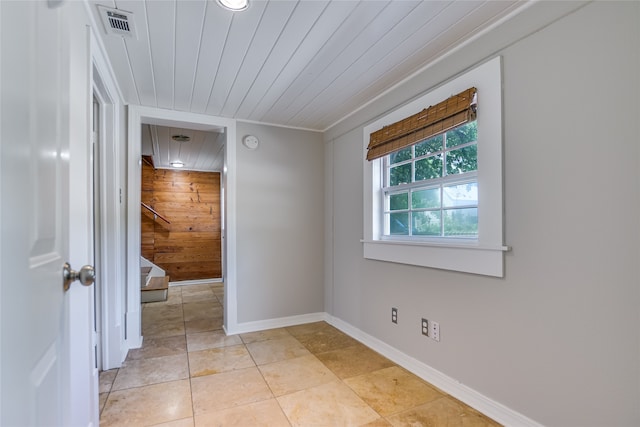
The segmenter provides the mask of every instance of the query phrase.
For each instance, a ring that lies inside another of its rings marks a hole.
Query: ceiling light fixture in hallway
[[[247,9],[249,5],[249,4],[248,0],[217,0],[218,4],[227,9],[233,11],[242,11]]]

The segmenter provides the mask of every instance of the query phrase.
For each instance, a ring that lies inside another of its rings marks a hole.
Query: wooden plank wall
[[[141,255],[152,262],[154,258],[154,240],[155,222],[152,214],[147,210],[141,207]],[[153,193],[154,167],[148,161],[143,159],[142,166],[141,193],[141,201],[148,205],[152,204]]]
[[[150,214],[142,213],[142,255],[164,269],[173,281],[195,280],[222,277],[221,254],[220,173],[154,169],[143,162],[142,200],[171,222],[167,224],[159,219],[152,222],[153,230],[146,224],[154,217]]]

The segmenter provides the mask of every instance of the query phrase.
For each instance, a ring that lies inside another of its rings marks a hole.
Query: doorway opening
[[[197,284],[208,281],[222,281],[222,254],[221,225],[222,221],[221,178],[224,162],[224,148],[226,136],[222,129],[216,132],[143,124],[141,131],[142,138],[141,191],[141,251],[143,268],[150,269],[146,282],[142,281],[142,302],[148,302],[166,299],[166,288],[158,293],[152,285],[161,282],[160,278],[165,277],[173,285]]]
[[[220,133],[224,139],[223,161],[221,179],[221,203],[222,277],[224,284],[224,329],[227,334],[235,333],[237,322],[236,291],[236,204],[235,200],[236,178],[235,174],[236,164],[236,127],[235,120],[197,114],[136,106],[130,106],[128,113],[128,156],[127,245],[128,250],[127,257],[127,334],[128,348],[139,348],[142,343],[140,289],[141,222],[140,207],[141,199],[142,133],[143,125],[152,125],[198,131]]]

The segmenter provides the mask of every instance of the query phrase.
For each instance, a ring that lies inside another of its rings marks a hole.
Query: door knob
[[[94,283],[95,279],[95,270],[93,266],[87,265],[83,266],[80,271],[76,271],[72,269],[69,263],[65,263],[63,267],[63,285],[64,291],[67,291],[73,281],[78,280],[81,284],[85,286],[89,286]]]

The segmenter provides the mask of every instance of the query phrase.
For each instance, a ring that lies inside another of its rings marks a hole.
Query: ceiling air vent
[[[137,39],[137,37],[133,13],[117,9],[111,9],[98,5],[99,11],[107,34],[111,34]]]

